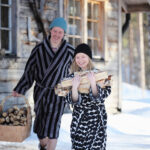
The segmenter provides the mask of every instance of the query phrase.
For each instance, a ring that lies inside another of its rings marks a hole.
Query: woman
[[[27,90],[31,87],[35,80],[34,95],[33,94],[35,106],[34,107],[35,114],[34,127],[34,131],[37,135],[39,139],[40,143],[40,150],[55,150],[56,145],[60,127],[61,119],[63,112],[65,104],[62,97],[55,96],[54,87],[60,80],[68,75],[68,69],[72,61],[74,53],[74,48],[64,40],[64,36],[67,29],[67,24],[64,18],[55,18],[50,25],[50,35],[42,42],[35,47],[32,51],[25,68],[24,73],[14,90],[12,94],[14,96],[19,96],[19,94],[25,94]]]
[[[94,69],[94,66],[92,62],[92,53],[90,47],[86,44],[82,44],[78,45],[75,51],[74,59],[71,68],[72,74],[68,76],[73,78],[72,87],[72,89],[66,97],[66,101],[72,104],[73,104],[73,112],[72,117],[73,115],[71,126],[71,133],[72,149],[75,150],[105,150],[106,148],[106,136],[107,120],[107,116],[104,104],[105,99],[111,92],[111,86],[104,83],[105,87],[106,88],[101,88],[101,86],[97,84],[95,78],[94,74],[97,70]],[[74,72],[84,72],[82,71],[87,72],[87,77],[89,81],[90,85],[89,93],[81,93],[78,91],[80,83],[80,79],[81,80],[79,75],[74,75]]]

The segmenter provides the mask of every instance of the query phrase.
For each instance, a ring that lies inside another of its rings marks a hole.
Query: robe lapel
[[[46,49],[46,50],[50,56],[52,58],[53,58],[55,54],[54,53],[51,48],[49,42],[49,38],[47,37],[44,41],[44,46]]]
[[[48,67],[46,71],[42,81],[41,84],[45,85],[46,83],[46,87],[49,83],[48,81],[47,83],[47,79],[51,80],[52,76],[51,74],[53,74],[53,71],[56,71],[58,67],[63,67],[63,63],[65,60],[65,55],[67,55],[67,52],[65,52],[67,46],[66,41],[64,41],[58,50],[56,54],[53,53],[50,47],[49,47],[47,42],[46,41],[43,43],[47,45],[44,45],[48,53],[51,57],[51,62]]]

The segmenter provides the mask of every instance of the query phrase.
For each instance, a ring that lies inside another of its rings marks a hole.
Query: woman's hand
[[[12,96],[17,97],[22,96],[20,94],[15,91],[13,91],[12,94]]]
[[[93,95],[93,96],[97,96],[98,91],[97,90],[96,81],[95,77],[94,72],[89,72],[87,75],[88,80],[89,79],[92,91]]]
[[[94,85],[95,87],[96,82],[94,72],[89,72],[87,75],[88,80],[89,79],[91,86]]]
[[[72,83],[72,99],[75,103],[78,99],[78,88],[80,84],[80,77],[81,76],[77,75],[73,78]]]
[[[74,89],[78,89],[78,88],[80,84],[80,77],[81,76],[77,75],[73,78],[72,85]]]

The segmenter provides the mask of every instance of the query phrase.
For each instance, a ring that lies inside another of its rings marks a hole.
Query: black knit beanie
[[[83,53],[87,55],[92,59],[92,53],[91,49],[87,44],[83,43],[81,44],[80,44],[76,47],[75,51],[74,56],[75,57],[77,53]]]

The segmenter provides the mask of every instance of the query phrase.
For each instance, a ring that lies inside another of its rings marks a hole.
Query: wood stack
[[[21,142],[25,140],[30,134],[32,123],[31,109],[29,104],[28,101],[25,96],[21,95],[18,97],[14,97],[11,95],[7,96],[1,100],[0,107],[0,141],[17,142]],[[17,99],[17,102],[19,97],[20,101],[23,97],[23,100],[26,102],[24,103],[16,102]],[[8,99],[12,101],[8,102]]]
[[[27,108],[25,107],[20,108],[16,106],[12,106],[14,107],[8,109],[7,111],[3,112],[1,112],[0,117],[0,124],[2,125],[17,126],[25,126],[27,123]]]
[[[57,86],[56,84],[55,90],[55,93],[59,96],[66,96],[68,94],[72,87],[72,78],[65,78],[65,79],[61,81],[61,84],[60,82]],[[96,71],[95,73],[94,71],[96,81],[98,85],[99,84],[102,88],[106,88],[104,87],[110,85],[111,77],[111,75],[107,76],[109,75],[105,72]],[[86,75],[87,75],[88,72],[76,72],[75,75],[77,74],[81,77],[79,89],[78,89],[80,93],[89,93],[90,83]]]

